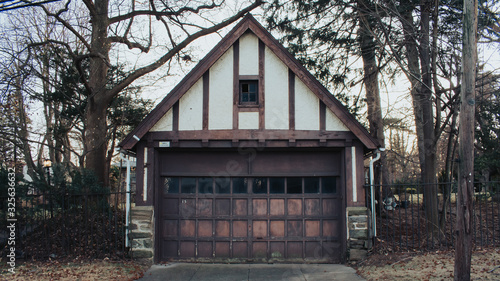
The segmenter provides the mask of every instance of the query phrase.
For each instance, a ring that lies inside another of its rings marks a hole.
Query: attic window
[[[239,104],[242,105],[258,105],[258,80],[241,80],[239,86]]]

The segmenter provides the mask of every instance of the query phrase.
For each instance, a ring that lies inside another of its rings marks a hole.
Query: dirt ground
[[[124,281],[135,280],[141,277],[150,265],[131,261],[114,261],[105,258],[104,260],[82,261],[77,260],[65,261],[30,262],[16,266],[16,274],[8,273],[4,261],[0,269],[0,280],[24,280],[28,281],[69,280],[89,281],[94,280],[105,280]],[[368,280],[409,280],[413,281],[420,280],[453,280],[454,251],[441,251],[440,252],[420,253],[373,254],[367,259],[352,265],[357,271],[359,275]],[[486,250],[473,252],[471,280],[500,280],[500,248],[495,248]]]
[[[367,259],[354,265],[359,275],[368,280],[409,280],[413,281],[420,280],[453,280],[454,262],[454,251],[441,252],[421,253],[376,254],[372,255]],[[478,251],[474,251],[472,259],[471,280],[500,280],[500,248]]]
[[[33,281],[57,280],[66,281],[75,280],[82,281],[101,280],[124,281],[135,280],[141,278],[149,265],[130,261],[112,261],[108,259],[103,260],[85,261],[71,260],[73,261],[58,261],[32,262],[26,263],[16,266],[15,274],[9,273],[3,263],[1,268],[0,280]]]

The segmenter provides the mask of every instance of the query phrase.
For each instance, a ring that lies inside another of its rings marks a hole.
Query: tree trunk
[[[463,79],[461,91],[461,101],[459,123],[459,152],[460,158],[458,195],[457,204],[457,219],[456,230],[457,236],[455,250],[454,280],[470,280],[472,247],[473,223],[473,204],[474,188],[473,184],[474,180],[474,140],[475,94],[476,56],[476,41],[478,4],[477,0],[464,0],[463,52],[462,56],[463,66]]]
[[[432,108],[432,80],[430,64],[429,26],[432,3],[428,0],[423,0],[421,4],[421,22],[420,33],[414,23],[413,18],[413,13],[416,7],[409,4],[401,9],[401,19],[405,40],[404,42],[405,46],[408,65],[409,79],[412,87],[411,92],[413,104],[421,173],[421,180],[424,185],[424,202],[425,206],[428,232],[432,238],[437,238],[439,224],[437,191],[436,180],[436,149],[434,131],[434,118]],[[418,46],[415,38],[420,38]]]
[[[106,187],[109,181],[106,171],[109,171],[106,167],[106,158],[107,146],[106,135],[107,131],[106,112],[107,104],[98,103],[93,100],[89,100],[87,108],[85,140],[86,144],[86,156],[85,167],[92,170],[98,178],[99,182]]]
[[[380,95],[378,77],[379,71],[376,59],[376,44],[373,33],[376,21],[373,17],[374,12],[371,6],[370,0],[357,0],[359,23],[358,37],[363,61],[364,75],[364,81],[368,111],[367,111],[370,129],[370,134],[377,139],[381,147],[385,148],[385,140],[383,119],[381,107]],[[393,195],[389,185],[386,152],[381,152],[381,157],[375,170],[375,183],[382,185],[382,199]]]
[[[431,243],[434,243],[434,239],[438,239],[439,231],[438,208],[436,165],[436,144],[434,126],[434,121],[432,95],[432,74],[430,54],[430,16],[433,6],[432,0],[422,0],[421,5],[421,23],[420,46],[420,59],[422,78],[422,84],[420,85],[423,121],[424,150],[425,164],[422,168],[422,181],[424,185],[424,200],[427,222],[427,229],[429,234],[431,234]]]
[[[90,69],[88,82],[90,89],[90,93],[88,93],[88,103],[86,108],[85,129],[85,167],[93,171],[99,180],[104,186],[108,186],[109,181],[109,177],[106,172],[109,170],[106,166],[106,159],[107,143],[106,139],[107,129],[107,108],[113,97],[107,92],[107,74],[109,67],[109,57],[110,43],[108,37],[109,18],[108,17],[108,0],[96,0],[94,5],[96,12],[92,14],[92,26],[91,49],[93,55],[90,59]]]

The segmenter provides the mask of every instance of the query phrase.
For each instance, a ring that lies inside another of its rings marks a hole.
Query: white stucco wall
[[[259,75],[258,64],[259,59],[258,50],[258,46],[259,42],[258,37],[251,33],[246,33],[240,37],[239,42],[239,75]]]
[[[232,79],[233,75],[233,49],[232,47],[210,68],[209,77],[209,130],[215,130],[232,129],[233,105],[233,83]]]
[[[238,118],[239,125],[238,123],[238,128],[241,129],[259,129],[259,112],[239,112]]]
[[[326,130],[335,131],[349,131],[349,130],[341,120],[328,108],[327,107],[326,112],[325,128]]]
[[[173,113],[172,109],[169,109],[165,115],[150,129],[151,132],[162,131],[172,131],[173,127]]]
[[[296,77],[295,82],[295,130],[319,130],[319,99],[301,80]]]
[[[179,130],[202,130],[203,114],[203,83],[201,78],[179,99]]]
[[[288,72],[288,68],[267,46],[265,49],[265,129],[282,129],[286,130],[289,129],[289,119]]]

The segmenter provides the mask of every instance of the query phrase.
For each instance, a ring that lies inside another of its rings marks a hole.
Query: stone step
[[[139,249],[133,249],[132,252],[132,257],[136,259],[142,259],[140,258],[148,259],[153,257],[153,251],[149,250]]]
[[[129,239],[139,239],[152,238],[152,234],[148,232],[132,232],[130,233],[129,234]]]

